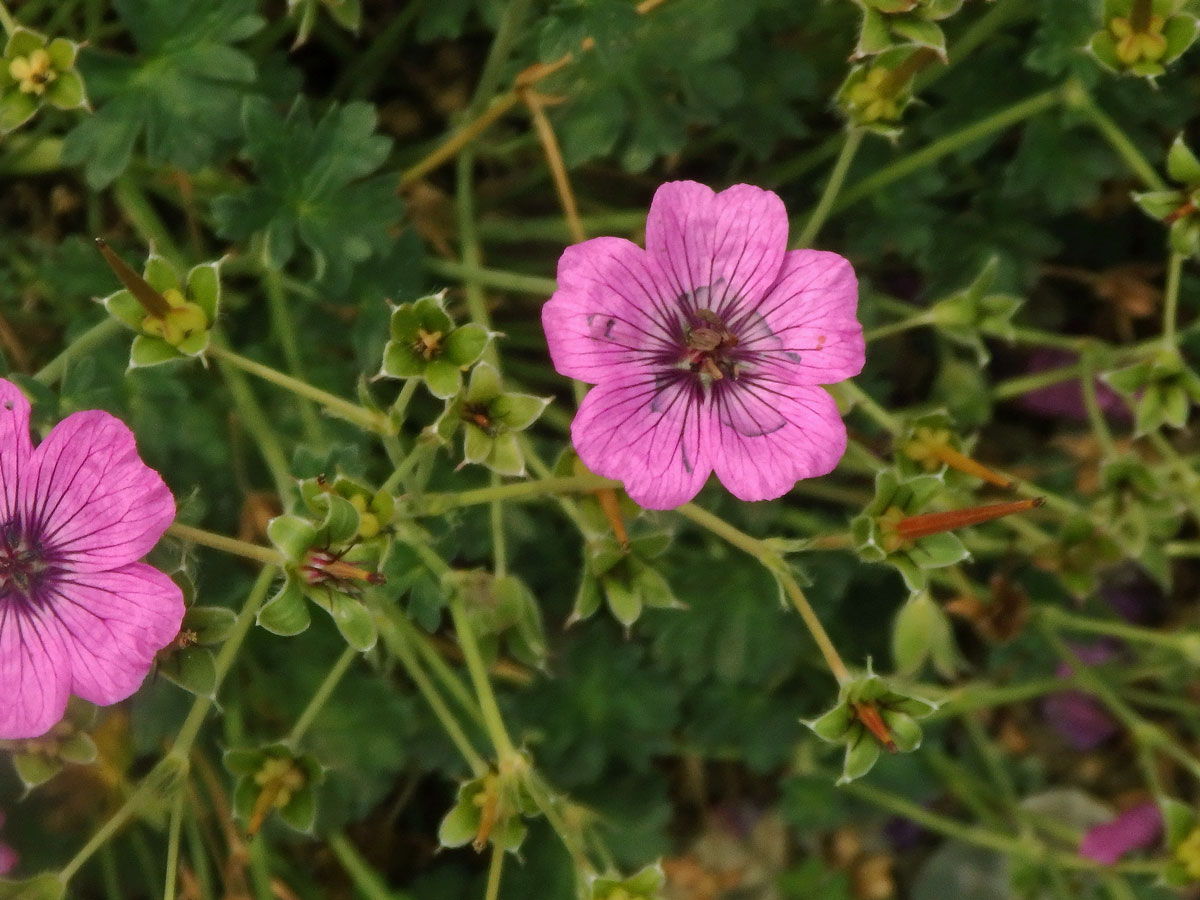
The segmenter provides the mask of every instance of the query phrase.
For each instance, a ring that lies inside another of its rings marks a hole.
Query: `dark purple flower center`
[[[36,601],[42,580],[51,567],[46,555],[39,543],[26,533],[19,520],[13,519],[0,526],[0,605],[9,600]]]

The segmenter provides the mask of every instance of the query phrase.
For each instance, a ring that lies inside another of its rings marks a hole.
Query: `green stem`
[[[1165,632],[1117,621],[1096,619],[1075,614],[1055,606],[1042,606],[1037,614],[1053,628],[1114,637],[1131,642],[1162,647],[1175,652],[1191,656],[1195,636],[1173,632]]]
[[[270,472],[280,498],[285,501],[293,495],[296,489],[290,470],[290,464],[279,440],[242,372],[226,359],[217,358],[216,363],[232,398],[242,424],[250,434],[258,448]],[[211,353],[217,342],[216,335],[209,349]]]
[[[122,324],[116,319],[106,315],[104,319],[81,334],[33,376],[36,381],[51,387],[63,378],[72,359],[83,357],[107,341],[123,329]]]
[[[1053,88],[1011,105],[978,121],[945,136],[879,170],[843,191],[832,212],[841,211],[859,200],[872,195],[888,184],[905,177],[987,136],[1055,106],[1061,100],[1061,89]]]
[[[280,273],[276,270],[266,267],[262,279],[273,328],[282,348],[288,369],[296,382],[307,386],[307,380],[304,373],[301,354]],[[299,407],[302,422],[307,439],[315,445],[321,445],[324,439],[322,426],[314,407],[302,393]]]
[[[487,216],[478,222],[479,234],[490,243],[507,243],[548,242],[557,244],[568,243],[573,239],[560,215],[549,217],[532,217],[516,220]],[[580,217],[580,223],[586,232],[592,234],[629,234],[645,227],[646,213],[644,208],[639,210],[619,211]],[[468,271],[467,267],[460,263],[442,263],[445,273]],[[518,290],[515,284],[509,286],[514,290]],[[481,277],[479,282],[486,283],[485,278]],[[482,270],[488,273],[495,270]]]
[[[417,378],[409,378],[404,383],[392,407],[392,414],[393,426],[397,432],[402,428],[407,419],[408,408],[422,379]]]
[[[677,512],[755,558],[776,577],[797,610],[817,645],[831,672],[840,685],[852,680],[852,676],[784,560],[764,542],[741,531],[713,514],[694,504],[689,503],[677,508]]]
[[[1083,86],[1073,80],[1065,88],[1065,99],[1069,106],[1080,111],[1101,134],[1110,145],[1121,157],[1134,174],[1151,190],[1162,191],[1168,187],[1165,183],[1116,122],[1101,109]]]
[[[992,387],[992,395],[994,400],[1010,399],[1056,384],[1081,377],[1083,367],[1078,363],[1050,369],[1001,381]]]
[[[556,290],[557,282],[553,279],[502,270],[485,268],[429,257],[423,261],[426,270],[435,275],[462,281],[472,281],[485,287],[540,296],[548,296]]]
[[[281,566],[287,561],[283,555],[275,549],[254,544],[221,535],[176,521],[166,529],[168,534],[181,540],[225,552],[268,565]]]
[[[220,363],[225,363],[285,389],[300,397],[315,401],[330,413],[378,434],[391,434],[391,427],[386,416],[367,409],[277,370],[235,353],[222,343],[214,341],[208,353]]]
[[[1112,870],[1121,872],[1155,874],[1161,872],[1161,863],[1152,861],[1121,863],[1111,867],[1071,853],[1054,851],[1028,838],[1011,837],[979,826],[969,825],[931,811],[898,795],[858,780],[843,786],[843,790],[866,801],[910,820],[927,829],[952,838],[1036,863],[1048,863],[1063,869],[1105,871]]]
[[[1098,400],[1095,381],[1095,352],[1090,348],[1080,355],[1080,382],[1083,402],[1090,426],[1105,460],[1114,459],[1118,454],[1116,446]]]
[[[404,632],[410,646],[415,647],[416,651],[443,686],[458,703],[462,710],[481,728],[484,724],[482,714],[472,693],[449,665],[432,642],[429,635],[419,629],[402,614],[397,614],[391,617],[392,623]]]
[[[492,97],[496,94],[504,68],[521,33],[523,24],[530,6],[531,0],[509,0],[503,7],[503,14],[491,46],[469,107],[465,113],[468,118],[479,113]]]
[[[265,566],[260,572],[239,612],[229,636],[221,647],[214,662],[215,676],[214,686],[210,695],[197,697],[172,746],[167,758],[176,758],[185,762],[207,714],[244,641],[255,621],[256,614],[264,601],[278,570],[274,566]]]
[[[810,246],[830,212],[845,180],[846,175],[860,145],[865,131],[851,126],[846,132],[844,141],[828,181],[817,205],[796,241],[795,246],[805,248]]]
[[[469,617],[464,609],[462,599],[454,596],[449,602],[449,609],[484,721],[485,727],[495,750],[500,764],[517,755],[503,720]]]
[[[587,493],[606,488],[613,489],[622,487],[620,483],[592,474],[551,477],[541,479],[495,485],[453,493],[440,493],[426,494],[413,500],[412,515],[419,516],[439,515],[450,509],[500,501],[539,497],[547,495],[575,493]]]
[[[878,424],[892,435],[899,435],[903,430],[903,426],[900,420],[887,411],[853,381],[848,379],[831,387],[833,395],[842,399],[848,404],[860,408]]]
[[[172,233],[155,210],[146,195],[130,175],[124,175],[117,180],[113,186],[113,195],[122,211],[142,238],[153,247],[155,253],[166,258],[176,265],[181,265],[187,258],[173,238]]]
[[[409,895],[394,892],[362,856],[350,841],[340,831],[329,836],[328,845],[355,886],[368,900],[408,900]]]
[[[291,746],[297,747],[316,717],[325,705],[350,666],[359,655],[358,651],[348,645],[329,671],[293,726],[284,742]]]
[[[1170,349],[1174,349],[1177,343],[1176,326],[1180,282],[1182,266],[1184,258],[1182,254],[1172,251],[1169,258],[1166,285],[1164,294],[1163,319],[1163,344]]]
[[[504,861],[508,851],[498,844],[493,843],[491,856],[489,864],[485,894],[484,900],[497,900],[499,892]]]
[[[874,328],[864,333],[864,337],[867,343],[920,327],[934,324],[935,317],[931,310],[924,310],[911,316],[911,317]]]
[[[9,37],[18,29],[18,24],[4,2],[0,0],[0,28],[1,26]]]
[[[393,610],[376,616],[377,627],[390,652],[398,658],[409,676],[424,698],[445,732],[468,765],[475,777],[481,777],[491,769],[477,751],[437,689],[431,681],[417,658],[410,635],[393,620],[404,616],[400,610]]]
[[[163,900],[175,900],[176,888],[178,881],[178,865],[180,838],[185,798],[188,794],[185,790],[179,789],[172,808],[169,823],[165,881],[163,895]]]

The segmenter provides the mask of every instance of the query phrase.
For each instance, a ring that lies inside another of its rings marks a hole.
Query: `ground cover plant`
[[[1164,897],[1195,894],[1200,883],[1199,472],[1195,429],[1200,176],[1195,3],[1178,0],[642,0],[378,0],[8,0],[0,18],[0,898],[670,898]]]

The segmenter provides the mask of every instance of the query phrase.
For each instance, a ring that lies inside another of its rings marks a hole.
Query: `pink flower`
[[[1151,846],[1157,842],[1163,833],[1164,823],[1162,813],[1155,802],[1145,802],[1127,810],[1110,822],[1094,827],[1087,831],[1082,840],[1079,851],[1082,856],[1107,865],[1113,865],[1123,856],[1130,851]]]
[[[644,508],[669,509],[692,499],[713,471],[734,495],[744,500],[773,499],[787,492],[797,480],[830,472],[845,452],[846,432],[832,397],[820,387],[857,375],[865,362],[862,329],[856,318],[857,282],[849,262],[834,253],[812,250],[786,251],[788,222],[783,204],[773,192],[738,184],[718,194],[703,185],[687,181],[663,184],[655,194],[647,219],[645,251],[623,238],[601,237],[567,248],[558,265],[558,289],[543,308],[543,324],[554,365],[561,374],[597,385],[586,397],[571,427],[574,445],[584,463],[596,473],[623,481],[630,496]]]
[[[152,548],[175,515],[173,497],[161,478],[138,458],[132,433],[123,423],[103,411],[83,411],[67,417],[34,449],[29,436],[30,404],[14,385],[0,378],[0,686],[0,740],[41,736],[61,719],[70,693],[102,706],[124,699],[138,689],[158,651],[176,637],[185,611],[181,589],[166,575],[137,560]]]
[[[0,842],[0,876],[4,876],[10,873],[16,866],[19,858],[16,852],[10,847],[2,842]],[[0,810],[0,828],[3,827],[5,819],[3,812]]]

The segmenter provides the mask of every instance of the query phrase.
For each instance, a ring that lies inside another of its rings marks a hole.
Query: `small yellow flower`
[[[1162,33],[1166,19],[1160,15],[1152,15],[1144,31],[1135,31],[1130,19],[1123,17],[1115,17],[1109,23],[1109,30],[1117,40],[1116,53],[1119,59],[1129,67],[1143,60],[1154,63],[1165,55],[1167,47],[1166,39]]]
[[[31,93],[39,96],[43,94],[48,84],[58,77],[53,68],[51,59],[46,50],[40,48],[32,51],[28,56],[15,57],[9,64],[9,75],[19,83],[19,90],[23,93]]]
[[[865,78],[849,90],[847,97],[850,104],[859,111],[860,120],[865,123],[880,121],[892,121],[898,118],[899,112],[896,96],[886,93],[887,83],[890,72],[882,67],[876,67],[867,72]]]
[[[944,461],[943,456],[945,449],[950,446],[951,434],[948,429],[937,429],[925,426],[921,426],[915,429],[912,439],[905,444],[903,450],[904,454],[914,461],[922,465],[925,470],[931,472],[938,468]]]
[[[1174,855],[1176,860],[1183,864],[1186,872],[1192,879],[1200,880],[1200,828],[1196,828],[1175,848]]]

